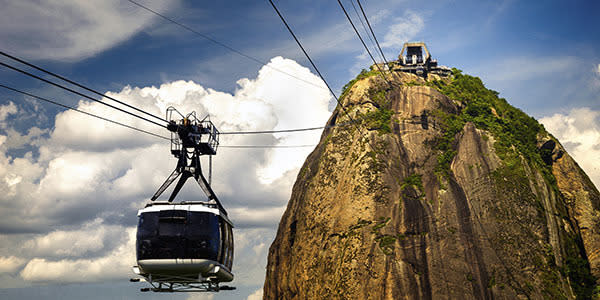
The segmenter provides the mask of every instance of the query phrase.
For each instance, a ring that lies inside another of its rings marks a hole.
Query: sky
[[[301,165],[321,136],[319,131],[280,134],[221,136],[221,145],[310,145],[302,148],[253,149],[220,148],[213,160],[213,186],[235,225],[234,291],[205,294],[160,294],[139,293],[143,283],[128,283],[135,260],[135,216],[177,164],[169,153],[169,142],[0,88],[0,289],[1,299],[159,298],[176,299],[261,299],[268,250]],[[196,111],[199,116],[209,115],[220,131],[272,130],[323,126],[330,115],[335,101],[276,15],[267,1],[138,1],[197,32],[192,33],[124,0],[90,1],[48,0],[26,1],[0,0],[0,50],[31,62],[149,112],[163,116],[168,105],[186,113]],[[396,59],[405,41],[424,41],[439,63],[482,78],[487,87],[497,91],[512,104],[539,120],[562,144],[596,184],[600,187],[600,34],[599,1],[456,1],[362,0],[363,5],[388,61]],[[337,96],[343,85],[372,63],[336,1],[275,1]],[[0,66],[0,83],[161,135],[167,135],[166,130]],[[192,200],[205,197],[200,189],[189,181],[177,199]],[[360,30],[365,34],[349,0],[342,0]],[[30,69],[2,57],[0,61],[34,72]]]

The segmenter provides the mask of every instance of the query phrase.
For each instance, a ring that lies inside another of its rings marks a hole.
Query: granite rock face
[[[307,159],[296,180],[291,197],[269,252],[264,299],[566,299],[593,297],[595,278],[600,275],[600,197],[597,189],[557,141],[532,119],[510,106],[494,92],[467,84],[479,80],[456,72],[449,78],[431,77],[426,80],[411,74],[388,75],[391,87],[375,72],[364,72],[347,86],[341,98],[344,109],[336,108],[327,124],[347,124],[326,129],[319,144]],[[527,138],[506,131],[518,127],[522,119],[524,130],[540,127]],[[476,99],[477,93],[466,93],[460,89],[478,91],[492,102]]]

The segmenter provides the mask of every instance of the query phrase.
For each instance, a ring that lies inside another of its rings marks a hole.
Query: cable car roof
[[[226,214],[221,212],[218,207],[216,203],[200,201],[186,201],[177,203],[157,201],[148,203],[143,209],[138,210],[137,216],[139,217],[142,213],[152,212],[156,212],[172,210],[180,210],[196,212],[208,212],[219,216],[222,218],[233,227],[233,223],[229,219]]]

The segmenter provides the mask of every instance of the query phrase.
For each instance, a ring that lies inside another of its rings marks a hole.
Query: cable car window
[[[220,263],[225,264],[227,252],[227,232],[225,228],[226,224],[224,221],[222,221],[220,231],[221,229],[221,236],[222,234],[221,243],[221,258]]]
[[[185,226],[187,219],[187,211],[179,210],[168,210],[164,211],[159,211],[159,227],[158,234],[161,236],[180,236],[184,235],[185,231]]]
[[[206,212],[190,212],[189,216],[188,229],[188,235],[192,236],[211,235],[214,233],[218,234],[218,222],[217,217],[213,214]]]
[[[188,220],[186,236],[187,240],[187,246],[188,256],[196,258],[204,258],[213,260],[217,259],[219,248],[220,237],[219,228],[218,217],[212,213],[204,212],[190,212]]]
[[[232,228],[228,223],[227,227],[228,231],[228,239],[229,245],[228,249],[229,253],[229,258],[227,264],[227,266],[231,271],[233,259],[233,254],[234,246],[233,239]]]
[[[158,224],[158,212],[152,212],[150,213],[144,213],[140,215],[138,222],[138,235],[141,237],[147,237],[154,236],[158,233],[156,232]]]
[[[230,236],[229,225],[227,222],[223,222],[222,230],[223,232],[223,243],[224,247],[223,252],[223,262],[222,262],[226,267],[228,264],[229,259],[230,261]]]
[[[225,222],[223,222],[222,230],[224,235],[223,239],[224,247],[224,255],[223,259],[222,264],[229,268],[230,267],[230,263],[232,259],[232,251],[231,237],[232,239],[231,232],[231,228],[229,224]]]
[[[219,253],[217,258],[219,263],[223,264],[224,263],[225,247],[225,239],[226,237],[224,227],[225,222],[221,219],[220,220],[220,232],[221,236]]]

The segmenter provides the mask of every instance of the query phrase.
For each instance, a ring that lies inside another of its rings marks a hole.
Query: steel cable
[[[85,98],[102,104],[135,117],[154,124],[164,128],[166,128],[166,126],[138,115],[102,101],[89,96],[64,86],[45,79],[33,74],[28,72],[9,65],[2,62],[0,62],[0,65],[39,80],[68,91],[75,94]]]
[[[147,112],[136,107],[130,105],[124,102],[99,92],[95,90],[73,81],[69,79],[40,67],[11,55],[8,54],[0,50],[0,54],[6,57],[26,65],[33,68],[50,75],[60,79],[76,86],[103,97],[107,98],[127,107],[155,118],[164,122],[169,122],[163,118]]]

